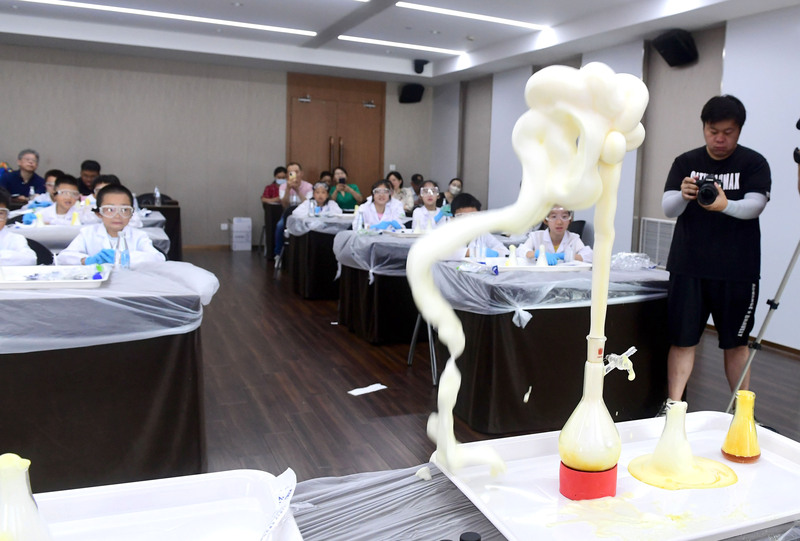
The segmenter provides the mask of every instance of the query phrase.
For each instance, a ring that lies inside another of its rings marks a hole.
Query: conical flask
[[[760,456],[760,448],[758,441],[754,413],[755,393],[747,390],[738,390],[736,396],[736,407],[733,419],[722,447],[722,453],[724,457],[734,462],[747,463],[756,462]]]
[[[18,541],[53,541],[48,528],[40,515],[32,495],[28,473],[30,461],[12,453],[0,454],[0,540],[5,537]]]

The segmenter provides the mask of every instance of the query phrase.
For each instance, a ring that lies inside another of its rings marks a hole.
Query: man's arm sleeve
[[[665,191],[662,197],[662,209],[665,215],[670,218],[675,218],[681,215],[686,208],[689,202],[683,198],[680,190],[668,190],[670,191]]]
[[[747,220],[757,218],[764,209],[768,201],[766,195],[755,192],[745,193],[744,199],[733,201],[729,199],[727,207],[721,213],[738,219]]]

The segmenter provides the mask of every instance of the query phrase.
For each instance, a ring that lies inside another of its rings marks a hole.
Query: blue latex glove
[[[564,253],[553,253],[545,252],[545,256],[549,266],[553,266],[557,264],[558,260],[564,260]],[[538,258],[539,256],[539,250],[536,250],[535,257]]]
[[[33,209],[47,207],[53,204],[53,202],[51,201],[34,201],[30,203],[29,204],[28,208],[35,208]]]
[[[371,230],[385,230],[391,226],[390,222],[386,221],[382,221],[381,223],[375,224],[371,226],[370,227]]]
[[[451,210],[450,205],[445,205],[443,206],[442,206],[439,212],[435,217],[435,222],[437,223],[444,217],[452,217],[452,213]]]
[[[23,215],[22,222],[23,224],[28,225],[34,224],[36,220],[36,216],[35,213],[28,213]]]
[[[495,250],[487,248],[485,251],[486,257],[499,257],[499,252],[498,252]]]
[[[115,250],[111,249],[102,249],[101,251],[92,256],[87,257],[85,260],[85,265],[89,265],[107,263],[114,263],[115,255]]]
[[[403,227],[400,223],[394,220],[393,220],[388,224],[396,230],[401,230]]]

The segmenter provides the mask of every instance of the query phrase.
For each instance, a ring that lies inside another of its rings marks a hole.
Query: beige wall
[[[385,172],[389,171],[390,165],[394,164],[404,177],[406,186],[410,185],[411,175],[418,172],[428,179],[431,169],[431,141],[433,106],[433,89],[427,86],[419,103],[405,104],[398,103],[401,84],[387,82],[386,97],[386,107],[384,165]]]
[[[250,216],[253,220],[253,243],[257,243],[264,216],[259,198],[266,182],[271,181],[273,168],[285,161],[286,99],[286,73],[176,61],[30,47],[0,46],[0,95],[4,104],[0,134],[0,159],[15,163],[17,151],[30,146],[41,153],[40,173],[55,166],[77,176],[80,162],[88,158],[99,160],[104,172],[116,174],[136,193],[150,192],[157,184],[163,193],[181,201],[184,245],[228,244],[228,232],[220,231],[220,224],[235,216]],[[421,104],[398,104],[396,84],[387,85],[385,164],[396,163],[403,173],[418,169],[425,174],[430,170],[431,90],[427,89]]]
[[[709,98],[720,93],[725,32],[723,27],[692,33],[698,49],[699,57],[697,64],[684,67],[670,67],[651,46],[648,52],[648,59],[644,78],[650,92],[650,102],[643,119],[646,135],[641,152],[641,178],[639,183],[638,212],[634,217],[638,227],[639,217],[666,219],[661,209],[661,200],[667,175],[675,157],[684,152],[703,144],[702,126],[699,118],[702,107]]]
[[[461,169],[461,174],[465,184],[465,191],[475,196],[488,209],[488,202],[491,124],[492,110],[492,94],[493,76],[489,76],[470,81],[463,85],[463,97],[462,146],[460,155]],[[440,179],[440,189],[446,189],[447,183],[450,179]]]

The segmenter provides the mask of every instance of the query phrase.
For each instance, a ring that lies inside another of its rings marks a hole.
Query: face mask
[[[457,186],[453,185],[452,184],[449,188],[449,192],[453,195],[457,195],[461,192],[461,188]]]
[[[275,182],[279,185],[285,184],[286,183],[286,179],[274,178]]]

